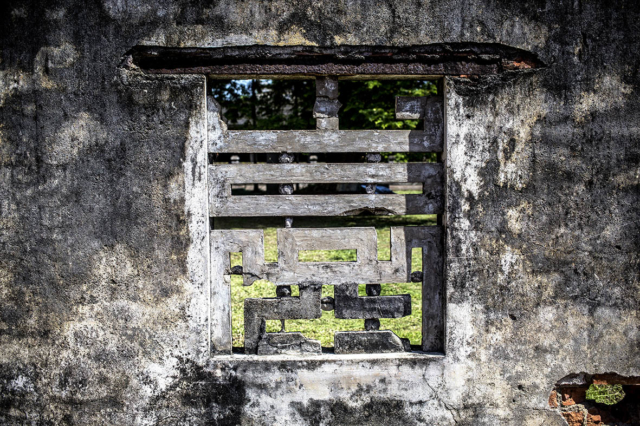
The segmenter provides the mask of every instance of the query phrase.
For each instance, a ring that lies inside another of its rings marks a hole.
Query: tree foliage
[[[240,130],[311,129],[315,128],[315,120],[312,116],[312,111],[315,99],[315,84],[313,80],[211,80],[209,85],[214,98],[222,105],[224,115],[230,129]]]
[[[315,129],[315,120],[313,116],[313,108],[315,100],[315,80],[210,80],[209,85],[212,95],[221,105],[229,128],[237,130]],[[394,130],[405,129],[412,130],[421,128],[422,122],[418,120],[395,120],[395,96],[426,96],[436,94],[436,85],[432,82],[419,80],[341,80],[339,100],[343,105],[339,113],[341,130],[382,129]],[[381,153],[386,161],[392,154],[395,162],[420,161],[435,161],[435,154],[411,153]]]
[[[315,80],[210,80],[209,86],[214,97],[222,105],[225,117],[231,129],[315,129],[315,123],[312,114],[315,97]],[[368,129],[416,129],[420,124],[418,120],[395,120],[394,108],[396,96],[427,96],[436,93],[436,85],[429,81],[403,80],[340,80],[340,99],[343,106],[340,111],[340,128],[345,130]]]
[[[425,96],[436,94],[436,85],[429,81],[401,80],[372,80],[366,81],[352,80],[350,81],[340,81],[340,99],[343,104],[340,114],[340,128],[346,130],[369,129],[416,129],[421,123],[417,120],[395,120],[395,96]]]

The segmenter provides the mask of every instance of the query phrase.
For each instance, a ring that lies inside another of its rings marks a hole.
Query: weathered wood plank
[[[232,273],[229,262],[229,253],[241,251],[243,255],[243,271],[244,285],[251,285],[256,279],[266,279],[278,285],[293,285],[321,283],[325,285],[356,284],[374,284],[390,282],[409,282],[411,249],[406,249],[405,227],[391,227],[391,259],[387,261],[377,260],[377,236],[374,228],[282,228],[277,230],[278,242],[278,263],[264,263],[263,230],[211,230],[211,253],[213,266],[211,275],[212,297],[226,300],[229,296],[228,275]],[[358,251],[357,262],[299,262],[298,253],[303,250],[326,249],[330,250],[354,248]],[[211,311],[211,316],[218,329],[228,330],[228,307],[223,300]],[[217,335],[222,339],[226,338],[226,332]],[[216,344],[217,353],[222,346]],[[413,239],[410,243],[415,244],[418,240]]]
[[[423,214],[435,214],[443,212],[443,165],[435,163],[379,164],[373,163],[363,164],[267,164],[245,165],[215,165],[209,167],[210,211],[211,216],[323,216],[352,215],[367,211],[382,215]],[[373,194],[299,195],[261,195],[235,196],[231,195],[231,184],[262,183],[284,184],[289,183],[376,183],[385,182],[392,183],[423,182],[423,193],[406,195],[392,194],[379,195]]]
[[[329,130],[325,131],[303,130],[275,130],[263,131],[241,130],[229,131],[221,138],[210,139],[209,151],[215,153],[245,153],[320,152],[443,152],[443,124],[430,121],[431,129],[425,127],[426,131],[410,130]]]
[[[255,299],[248,298],[244,300],[245,353],[256,353],[258,348],[261,336],[261,330],[264,330],[265,320],[284,319],[313,319],[320,318],[322,314],[321,307],[321,293],[322,287],[319,283],[312,285],[300,285],[300,297],[267,298]]]
[[[377,235],[374,227],[370,228],[286,228],[277,230],[279,259],[277,265],[269,265],[266,270],[266,278],[277,284],[315,283],[320,282],[325,285],[354,284],[375,284],[383,282],[407,282],[410,273],[407,269],[404,228],[400,227],[391,227],[391,261],[377,261]],[[355,247],[358,259],[354,262],[298,262],[298,253],[302,250],[331,250]]]
[[[320,164],[240,164],[236,165],[224,164],[209,166],[209,176],[212,184],[219,184],[223,182],[227,184],[274,183],[389,183],[429,182],[429,186],[442,185],[443,165],[439,163],[364,163],[348,164],[322,163]]]
[[[443,269],[444,265],[443,236],[442,227],[405,227],[406,248],[409,254],[412,247],[422,247],[423,255],[422,312],[422,349],[426,352],[444,352],[445,332],[445,293]],[[410,254],[407,260],[410,262]]]
[[[232,350],[231,319],[231,302],[230,275],[231,271],[229,253],[234,252],[243,252],[243,259],[244,285],[251,285],[264,270],[264,259],[263,230],[215,230],[210,233],[211,266],[210,277],[210,342],[212,354],[230,354]]]
[[[215,217],[232,216],[242,217],[275,216],[287,217],[294,216],[343,216],[356,215],[366,211],[380,215],[433,214],[441,214],[443,210],[443,198],[441,193],[399,195],[401,194],[348,194],[326,195],[265,195],[231,196],[224,198],[214,195],[210,196],[210,215]]]

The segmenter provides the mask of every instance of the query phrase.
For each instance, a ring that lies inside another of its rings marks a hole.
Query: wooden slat
[[[281,228],[277,230],[278,252],[278,263],[264,263],[263,230],[211,230],[211,256],[212,261],[211,282],[212,297],[219,301],[212,307],[211,316],[212,324],[216,324],[216,330],[223,328],[230,331],[230,314],[228,308],[230,295],[228,275],[231,273],[229,252],[242,252],[243,285],[250,285],[258,279],[266,279],[277,285],[293,285],[319,283],[326,285],[357,284],[372,284],[410,281],[411,250],[406,241],[406,232],[411,239],[410,244],[421,243],[414,236],[417,229],[434,227],[391,227],[390,233],[391,245],[390,261],[377,261],[377,235],[374,227],[355,228]],[[300,262],[299,252],[305,250],[334,250],[348,248],[356,248],[358,253],[356,262]],[[231,351],[230,341],[225,332],[211,332],[214,352]]]
[[[426,352],[445,352],[445,293],[443,269],[444,265],[443,236],[442,227],[405,227],[405,234],[407,253],[407,261],[410,262],[411,257],[410,252],[412,247],[422,247],[423,278],[422,289],[422,349]]]
[[[229,252],[243,252],[244,285],[251,285],[264,270],[264,255],[263,230],[215,230],[210,233],[211,270],[210,275],[210,310],[209,314],[210,328],[210,346],[212,354],[230,354],[232,350],[231,319],[230,261]]]
[[[441,192],[434,194],[430,194],[430,199],[426,195],[418,194],[401,195],[397,194],[383,195],[371,194],[303,195],[270,195],[217,197],[212,194],[210,198],[210,216],[232,216],[245,217],[268,216],[336,216],[355,215],[366,210],[376,214],[389,215],[422,214],[441,214],[443,209]]]
[[[277,183],[399,183],[432,181],[436,184],[441,184],[442,180],[443,167],[441,163],[395,163],[391,164],[373,163],[343,164],[328,163],[324,164],[243,164],[231,165],[227,164],[213,165],[209,167],[209,174],[212,185],[222,182],[229,184]]]
[[[357,130],[323,131],[289,130],[255,131],[246,130],[228,131],[223,137],[210,139],[209,151],[213,153],[261,153],[306,152],[320,153],[327,152],[443,152],[443,123],[431,122],[430,127],[426,127],[426,131],[408,130]]]
[[[443,212],[443,165],[436,163],[377,164],[359,164],[257,164],[235,165],[213,165],[209,167],[210,212],[211,216],[325,216],[354,215],[366,210],[379,214],[435,214]],[[406,195],[392,194],[377,195],[373,194],[299,195],[231,195],[231,184],[325,183],[360,183],[390,183],[423,182],[423,193]]]

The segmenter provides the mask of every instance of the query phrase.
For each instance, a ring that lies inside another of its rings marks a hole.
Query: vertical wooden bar
[[[209,350],[210,355],[221,354],[232,354],[231,311],[230,276],[224,274],[225,270],[224,258],[221,253],[224,249],[223,238],[220,233],[212,229],[207,232],[208,240],[208,260],[209,268],[208,272],[209,288],[208,296],[209,300],[208,324]],[[207,93],[207,135],[209,148],[220,145],[224,139],[227,128],[222,116],[222,107]],[[207,179],[208,186],[207,191],[212,191],[211,182]]]
[[[210,339],[211,345],[210,350],[211,354],[232,354],[231,307],[231,290],[230,275],[226,274],[225,256],[229,255],[224,241],[227,237],[224,232],[215,231],[210,232],[210,240],[211,260],[210,265],[211,269],[210,276]]]
[[[316,128],[323,131],[338,130],[339,126],[338,110],[340,109],[341,105],[337,99],[339,94],[338,83],[338,78],[333,76],[316,77],[316,101],[314,107],[313,113],[316,120]]]
[[[442,228],[437,227],[429,238],[425,239],[423,247],[423,271],[422,294],[422,350],[426,352],[436,352],[440,353],[444,352],[445,320],[445,312],[444,308],[445,300],[445,292],[443,270],[443,235]]]
[[[442,99],[442,135],[443,147],[442,152],[436,152],[436,161],[443,164],[445,168],[443,178],[444,194],[445,200],[444,198],[445,211],[441,214],[437,215],[437,224],[443,226],[446,224],[446,208],[447,204],[446,189],[446,110],[445,106],[446,99],[445,95],[446,90],[445,77],[439,79],[437,85],[437,94],[440,99]],[[425,119],[425,127],[429,124]]]
[[[444,247],[447,202],[446,195],[446,115],[445,100],[446,91],[445,78],[440,78],[437,83],[437,96],[442,106],[440,116],[432,117],[440,120],[439,126],[442,134],[443,148],[442,152],[438,152],[436,162],[443,163],[444,171],[442,182],[444,189],[444,212],[437,215],[437,223],[439,231],[435,237],[436,239],[423,248],[423,294],[422,305],[423,310],[422,345],[423,351],[445,353],[446,295],[446,289],[444,277],[445,258]],[[429,117],[425,117],[424,127],[426,132],[427,126],[431,125]]]

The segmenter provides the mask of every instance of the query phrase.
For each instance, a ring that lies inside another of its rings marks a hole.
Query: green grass
[[[375,226],[378,238],[378,260],[390,260],[390,226],[435,225],[436,215],[411,215],[409,216],[369,216],[322,218],[294,218],[294,227],[303,228],[358,226]],[[421,344],[422,302],[420,283],[382,283],[382,295],[410,294],[412,301],[412,312],[410,316],[396,319],[380,319],[382,329],[392,330],[400,337],[409,338],[412,344],[417,345]],[[323,311],[322,318],[314,320],[286,320],[286,331],[299,331],[309,338],[320,340],[323,347],[333,347],[334,331],[364,330],[364,320],[353,320],[335,319],[333,311]],[[244,288],[241,276],[233,275],[231,279],[233,345],[237,347],[243,346],[244,316],[244,298],[276,297],[274,284],[264,280],[257,281],[252,285]],[[283,225],[281,218],[222,218],[215,221],[214,228],[219,229],[255,228],[264,229],[265,262],[277,262],[277,247],[276,228]],[[317,250],[300,252],[298,260],[307,262],[336,261],[355,261],[355,250],[339,250],[329,251]],[[422,259],[415,249],[412,254],[412,271],[421,270]],[[267,321],[267,332],[278,332],[281,327],[280,321]],[[232,253],[231,258],[232,266],[243,264],[241,253]],[[322,291],[323,296],[333,296],[333,286],[325,285]],[[360,296],[366,295],[364,285],[359,285]],[[292,286],[292,296],[298,296],[297,286]]]

